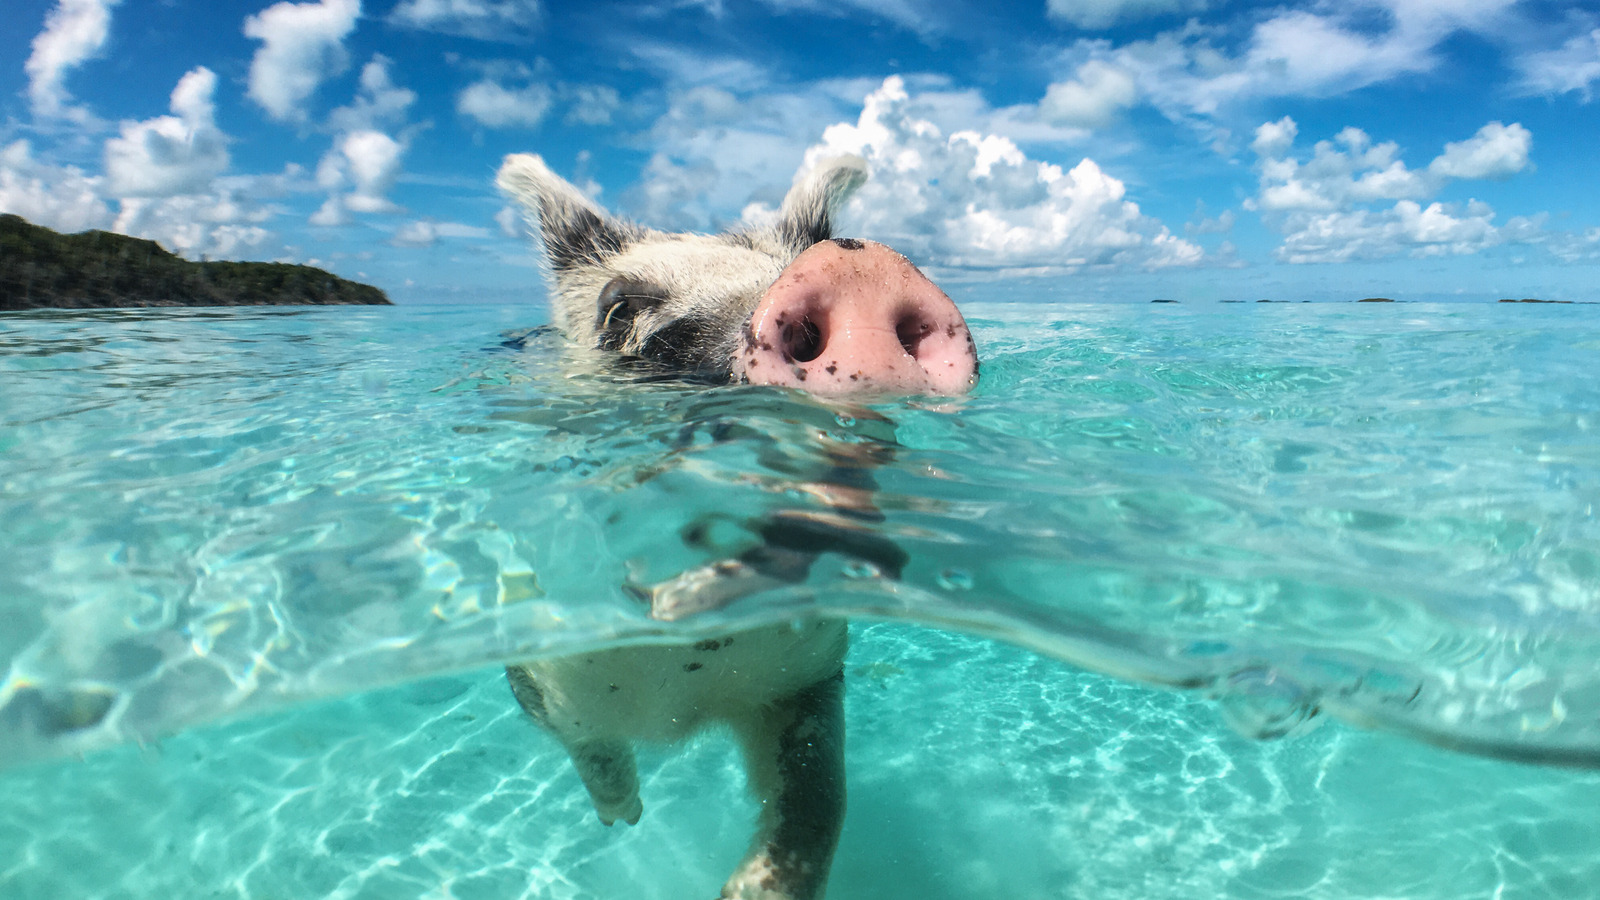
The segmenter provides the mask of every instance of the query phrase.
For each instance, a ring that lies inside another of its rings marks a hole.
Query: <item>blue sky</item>
[[[0,65],[0,208],[65,231],[106,228],[155,239],[186,256],[303,261],[382,286],[400,303],[538,297],[536,262],[491,179],[504,153],[534,151],[608,207],[656,227],[712,230],[768,216],[797,172],[821,157],[849,151],[867,157],[872,178],[846,211],[843,230],[898,246],[952,292],[1048,300],[1458,298],[1600,299],[1600,176],[1593,161],[1600,138],[1600,9],[1592,4],[1487,0],[1225,3],[1208,0],[1043,0],[970,3],[929,0],[684,0],[656,3],[559,3],[552,0],[329,0],[269,3],[216,0],[5,0]]]

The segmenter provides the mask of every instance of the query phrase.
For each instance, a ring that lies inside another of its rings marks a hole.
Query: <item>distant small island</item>
[[[190,262],[167,251],[154,242],[98,230],[66,235],[30,223],[17,215],[0,214],[0,309],[277,305],[391,304],[381,289],[347,280],[310,266],[256,262]]]

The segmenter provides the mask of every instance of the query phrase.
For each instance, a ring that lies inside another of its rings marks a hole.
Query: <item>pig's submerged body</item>
[[[540,722],[592,740],[644,740],[669,743],[686,739],[712,721],[763,707],[837,674],[847,643],[845,623],[838,620],[814,620],[738,631],[683,644],[616,648],[592,653],[541,660],[518,666],[513,679],[529,678],[538,686],[539,696],[523,702],[540,710]]]
[[[832,236],[832,212],[865,178],[859,159],[825,162],[795,185],[771,227],[713,236],[665,234],[612,218],[533,156],[508,156],[497,181],[529,213],[550,270],[553,321],[578,346],[611,351],[704,379],[793,387],[825,395],[959,394],[971,387],[978,371],[974,343],[956,306],[904,257],[880,244]],[[728,900],[815,900],[822,896],[845,813],[843,702],[844,621],[803,619],[794,623],[715,636],[691,645],[633,647],[509,666],[508,679],[520,706],[565,746],[603,824],[636,823],[643,813],[633,742],[681,740],[712,723],[727,724],[742,748],[748,783],[761,808],[749,850],[722,888]],[[678,619],[777,584],[802,579],[815,558],[830,550],[858,556],[894,578],[905,555],[885,539],[860,537],[857,522],[882,519],[873,505],[871,469],[893,454],[892,444],[831,449],[813,490],[834,508],[829,515],[783,517],[753,524],[763,543],[660,584],[633,588],[658,619]]]

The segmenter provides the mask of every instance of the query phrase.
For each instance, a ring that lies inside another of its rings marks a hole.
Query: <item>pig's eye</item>
[[[641,312],[661,305],[667,298],[667,292],[660,286],[625,276],[620,276],[608,281],[599,295],[595,321],[601,349],[619,350],[626,341],[633,327],[635,318]]]

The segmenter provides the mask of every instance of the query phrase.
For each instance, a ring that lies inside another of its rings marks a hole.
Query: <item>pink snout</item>
[[[798,256],[763,296],[751,318],[734,363],[734,374],[752,383],[794,387],[822,395],[873,394],[958,395],[970,389],[976,380],[977,360],[968,326],[952,301],[903,256],[884,245],[868,241],[839,239],[819,242]]]

